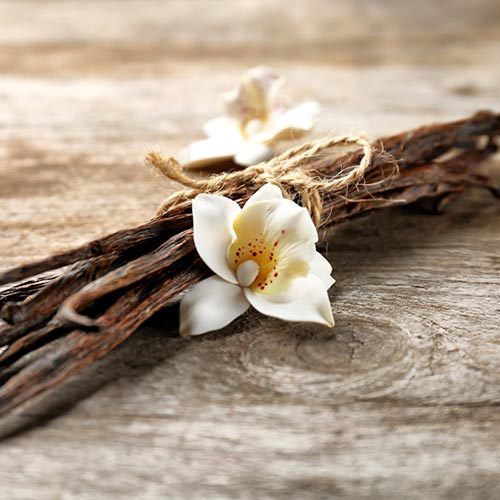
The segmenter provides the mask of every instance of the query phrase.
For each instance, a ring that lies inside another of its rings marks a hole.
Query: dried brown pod
[[[158,310],[178,299],[182,292],[211,273],[197,257],[193,244],[190,205],[187,201],[168,207],[160,215],[138,227],[122,230],[79,247],[42,260],[0,273],[0,285],[23,281],[0,292],[0,315],[4,322],[0,324],[0,415],[4,415],[27,400],[62,382],[105,355],[122,342]],[[451,123],[428,126],[375,141],[372,145],[372,160],[364,175],[363,182],[355,182],[341,190],[323,193],[317,222],[322,226],[331,226],[380,209],[427,201],[438,211],[449,197],[461,193],[470,185],[487,189],[500,199],[500,190],[486,177],[478,173],[476,168],[483,160],[496,152],[500,126],[500,114],[481,112],[469,118]],[[327,153],[303,166],[320,178],[331,178],[359,163],[364,152],[357,148],[340,155],[336,152]],[[250,183],[239,183],[225,194],[242,204],[257,187]],[[35,279],[35,275],[66,267],[57,275]],[[300,203],[302,194],[291,187],[288,194]],[[152,155],[148,160],[161,169],[162,158]]]

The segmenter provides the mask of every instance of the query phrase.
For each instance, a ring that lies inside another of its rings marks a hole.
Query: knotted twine
[[[265,162],[236,171],[214,175],[204,179],[190,177],[185,174],[177,161],[171,157],[163,157],[156,153],[149,153],[146,158],[146,164],[153,167],[166,177],[180,183],[188,189],[173,194],[160,205],[157,215],[167,215],[174,207],[177,209],[189,206],[194,198],[201,193],[208,193],[228,196],[243,189],[254,192],[268,182],[279,187],[286,198],[293,199],[298,195],[302,206],[308,210],[315,225],[319,227],[323,205],[323,196],[341,191],[350,186],[359,184],[372,161],[372,148],[366,137],[343,135],[335,137],[312,141],[293,148]],[[304,168],[318,159],[321,152],[332,148],[359,146],[363,149],[363,156],[359,164],[342,169],[334,177],[320,177],[315,170]]]

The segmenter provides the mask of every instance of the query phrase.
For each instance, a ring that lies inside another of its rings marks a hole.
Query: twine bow
[[[188,189],[173,194],[160,205],[157,215],[163,215],[169,212],[174,206],[189,205],[194,197],[202,192],[227,196],[243,188],[252,192],[256,191],[264,184],[271,183],[279,187],[287,198],[293,199],[298,196],[302,205],[308,210],[314,223],[319,226],[322,211],[324,195],[340,191],[351,185],[359,183],[370,165],[372,158],[372,148],[366,137],[342,135],[335,137],[309,142],[289,150],[265,162],[237,171],[215,175],[204,179],[190,177],[185,174],[177,161],[171,157],[164,157],[153,151],[146,156],[145,162],[166,177],[180,183]],[[358,165],[346,167],[333,177],[329,178],[320,177],[313,169],[303,168],[319,158],[321,152],[336,147],[351,147],[360,146],[363,150],[363,157]]]

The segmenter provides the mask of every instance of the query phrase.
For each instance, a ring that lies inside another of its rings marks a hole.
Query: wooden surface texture
[[[471,191],[439,216],[397,209],[322,232],[321,248],[332,263],[337,284],[330,290],[337,326],[333,330],[306,324],[285,323],[249,312],[222,331],[191,340],[177,337],[177,309],[170,308],[94,367],[0,423],[0,500],[181,499],[500,499],[500,204],[486,193]],[[500,3],[494,0],[456,1],[281,0],[127,1],[0,0],[0,269],[31,261],[111,231],[147,220],[166,194],[178,188],[156,178],[141,165],[144,154],[153,149],[172,154],[201,135],[201,125],[220,111],[219,97],[245,69],[256,64],[269,64],[287,77],[289,90],[296,99],[316,98],[324,107],[314,135],[367,132],[372,138],[432,122],[457,119],[484,108],[500,111]],[[484,166],[500,180],[500,158]]]

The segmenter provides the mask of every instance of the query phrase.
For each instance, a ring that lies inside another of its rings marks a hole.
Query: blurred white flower
[[[327,260],[316,251],[317,231],[306,209],[289,200],[283,199],[281,189],[268,183],[255,193],[241,209],[237,203],[223,196],[200,194],[193,200],[194,243],[201,258],[216,275],[197,283],[187,293],[180,304],[180,334],[184,336],[198,335],[224,327],[247,310],[250,305],[265,315],[292,321],[314,322],[330,326],[334,324],[327,291],[334,282],[331,273],[332,269]]]
[[[208,138],[193,143],[179,154],[181,165],[189,169],[199,169],[221,161],[232,159],[237,164],[243,166],[253,165],[271,158],[274,154],[274,146],[280,141],[295,139],[301,137],[312,129],[315,119],[320,109],[318,102],[308,101],[288,110],[280,90],[285,80],[268,68],[259,66],[245,72],[238,86],[226,93],[223,97],[226,115],[211,120],[205,124],[204,130]]]

